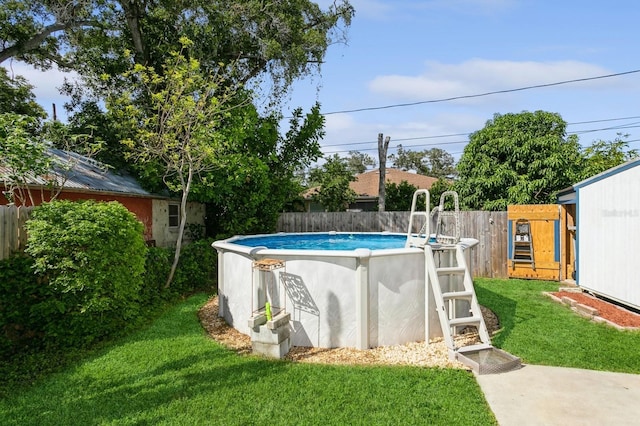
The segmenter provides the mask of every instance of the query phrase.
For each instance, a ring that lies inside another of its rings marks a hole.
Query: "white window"
[[[169,228],[176,228],[179,226],[180,216],[180,212],[179,205],[177,204],[169,204],[168,209],[168,220]]]

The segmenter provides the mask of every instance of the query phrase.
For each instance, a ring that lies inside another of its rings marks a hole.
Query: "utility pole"
[[[386,165],[387,151],[390,140],[389,136],[385,137],[383,143],[383,134],[379,132],[378,139],[379,169],[379,193],[378,204],[379,210],[377,211],[384,212],[385,210],[385,193],[386,171]]]

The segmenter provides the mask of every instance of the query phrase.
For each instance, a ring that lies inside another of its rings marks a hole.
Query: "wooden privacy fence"
[[[27,234],[25,228],[25,224],[33,207],[18,207],[14,206],[0,205],[0,260],[8,258],[12,253],[24,250],[27,240]]]
[[[461,227],[461,236],[478,239],[479,243],[472,251],[471,256],[473,276],[496,278],[508,278],[507,251],[508,245],[507,224],[507,212],[471,211],[461,211],[460,215]],[[312,213],[281,213],[277,225],[277,232],[327,232],[331,231],[344,232],[390,232],[407,233],[410,212],[324,212]]]

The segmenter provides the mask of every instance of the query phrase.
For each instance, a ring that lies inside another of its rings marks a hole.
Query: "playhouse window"
[[[169,204],[168,209],[168,215],[169,227],[171,228],[178,227],[180,217],[179,208],[178,204]]]

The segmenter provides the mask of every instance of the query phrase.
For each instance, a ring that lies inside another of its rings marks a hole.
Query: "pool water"
[[[269,249],[323,250],[353,250],[362,248],[372,250],[404,248],[407,237],[403,234],[357,233],[309,233],[307,234],[277,234],[271,235],[242,237],[233,241],[233,243],[250,247],[265,247]]]

